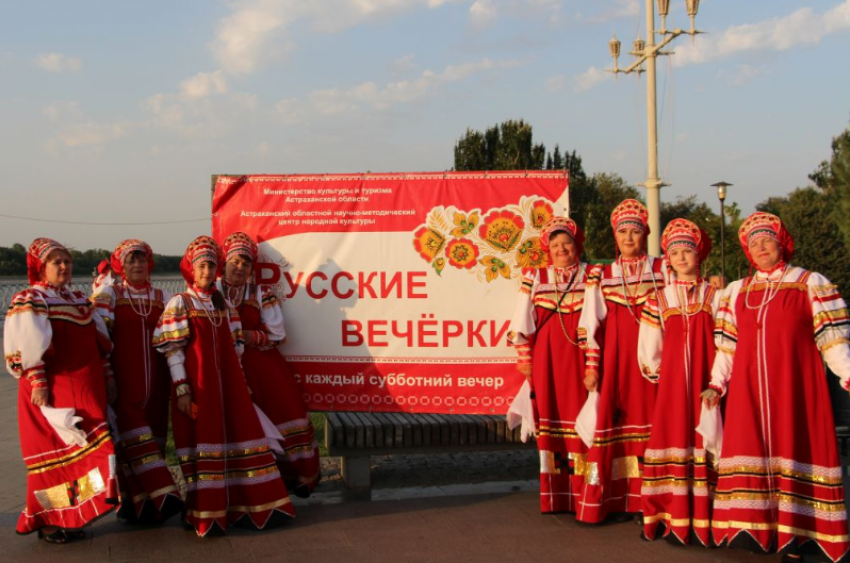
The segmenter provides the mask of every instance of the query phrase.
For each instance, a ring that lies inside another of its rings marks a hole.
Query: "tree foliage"
[[[546,160],[545,145],[533,143],[532,126],[521,120],[509,120],[489,128],[483,133],[468,129],[462,138],[456,143],[454,151],[454,169],[460,171],[527,170],[538,170],[543,168],[545,163],[551,163],[553,159]]]
[[[0,247],[0,276],[26,276],[27,272],[26,260],[27,248],[16,242],[12,247]],[[110,252],[103,249],[93,249],[82,251],[70,249],[74,270],[74,277],[78,279],[89,276],[96,268],[99,263],[110,256]],[[155,265],[154,274],[169,274],[178,273],[181,256],[168,256],[154,254]]]

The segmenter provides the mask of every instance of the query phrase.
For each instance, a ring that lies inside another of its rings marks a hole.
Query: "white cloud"
[[[35,60],[36,65],[46,71],[59,73],[68,72],[78,72],[82,67],[82,62],[80,58],[67,56],[59,53],[49,53],[39,55]]]
[[[606,23],[613,20],[637,17],[641,12],[640,3],[636,0],[615,0],[614,5],[598,13],[588,16],[584,16],[580,13],[576,15],[576,20],[584,21],[595,24]]]
[[[728,57],[740,53],[752,51],[781,51],[804,45],[815,45],[828,35],[850,29],[850,0],[845,1],[822,14],[817,14],[810,7],[801,8],[784,17],[774,18],[751,24],[733,26],[718,34],[699,35],[693,44],[687,43],[677,46],[674,60],[677,65],[695,64]]]
[[[388,65],[390,71],[395,74],[402,74],[413,70],[415,67],[413,54],[408,54],[397,58]]]
[[[388,83],[382,86],[372,81],[368,81],[346,88],[332,88],[312,91],[304,101],[293,98],[282,99],[274,105],[274,113],[283,124],[293,124],[306,120],[312,115],[332,116],[360,110],[365,108],[381,111],[399,105],[413,102],[437,94],[443,85],[464,80],[479,73],[496,72],[518,66],[520,62],[512,60],[502,60],[496,61],[486,58],[479,61],[447,66],[440,72],[425,70],[414,80],[403,80]]]
[[[469,12],[472,24],[477,27],[485,27],[491,24],[499,15],[494,0],[476,0],[469,9]]]
[[[120,121],[113,123],[99,123],[86,116],[75,101],[63,101],[50,104],[42,108],[42,113],[57,129],[55,135],[48,141],[47,145],[52,151],[61,146],[70,148],[94,146],[98,146],[127,135],[133,124],[127,121]]]
[[[251,73],[267,62],[285,54],[294,48],[293,42],[286,34],[289,28],[297,22],[302,26],[308,26],[319,32],[332,33],[356,26],[368,21],[421,8],[436,9],[450,2],[469,2],[473,0],[313,0],[309,2],[301,0],[236,0],[233,4],[233,12],[218,23],[215,39],[211,42],[211,48],[218,63],[225,71],[237,73]]]
[[[768,74],[769,70],[764,67],[756,67],[746,64],[741,65],[737,65],[733,73],[730,73],[722,69],[718,72],[717,77],[725,81],[727,85],[736,87],[741,86],[749,82],[758,76]]]
[[[189,97],[183,92],[178,94],[170,93],[161,93],[148,97],[143,103],[143,109],[147,115],[147,124],[155,128],[189,137],[222,138],[240,126],[248,122],[255,116],[258,106],[258,100],[256,95],[243,92],[224,94],[214,97]]]
[[[181,94],[188,99],[196,99],[209,97],[213,94],[226,94],[228,87],[223,71],[218,70],[214,72],[201,72],[183,81],[180,85]]]
[[[581,92],[589,90],[598,84],[611,78],[614,75],[604,70],[593,66],[580,75],[575,78],[575,90]]]
[[[566,76],[562,75],[556,75],[546,79],[545,84],[547,91],[552,92],[560,91],[564,89],[566,85]]]

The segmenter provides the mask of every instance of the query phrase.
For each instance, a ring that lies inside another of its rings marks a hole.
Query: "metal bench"
[[[371,490],[371,455],[439,453],[520,449],[537,447],[533,439],[524,444],[521,440],[520,428],[509,430],[503,415],[450,415],[395,413],[330,412],[325,414],[325,442],[329,456],[341,457],[341,475],[347,487],[356,491],[367,492]]]

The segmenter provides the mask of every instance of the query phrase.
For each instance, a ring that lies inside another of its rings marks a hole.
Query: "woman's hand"
[[[189,384],[184,382],[178,385],[175,390],[177,405],[178,410],[183,414],[193,419],[192,406],[192,390]]]
[[[192,398],[192,393],[187,394],[177,398],[177,407],[180,412],[185,415],[191,418],[192,416],[191,410]]]
[[[31,400],[32,404],[38,407],[44,406],[48,406],[49,392],[48,388],[33,388],[31,396]]]
[[[705,405],[708,409],[714,408],[718,403],[720,399],[720,394],[716,390],[712,389],[705,389],[700,395]]]
[[[586,389],[588,392],[592,392],[597,391],[599,376],[598,370],[595,368],[585,368],[585,376],[583,381]]]
[[[256,344],[256,340],[254,331],[249,330],[245,330],[243,333],[243,337],[246,347],[254,347]]]
[[[532,365],[529,363],[518,363],[516,366],[518,372],[522,374],[527,379],[530,381],[532,376]]]
[[[117,386],[114,380],[108,380],[106,384],[107,398],[109,405],[113,405],[117,399],[118,393]]]

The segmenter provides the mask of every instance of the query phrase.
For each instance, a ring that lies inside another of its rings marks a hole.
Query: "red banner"
[[[504,413],[523,380],[514,368],[515,355],[506,342],[508,326],[514,307],[522,268],[543,266],[548,258],[539,241],[539,229],[552,214],[564,214],[568,205],[567,179],[564,173],[524,172],[516,173],[437,173],[295,176],[218,176],[213,199],[213,234],[219,241],[234,231],[245,231],[261,242],[262,278],[276,287],[284,302],[288,339],[282,350],[296,370],[311,410],[390,411],[449,413]]]

